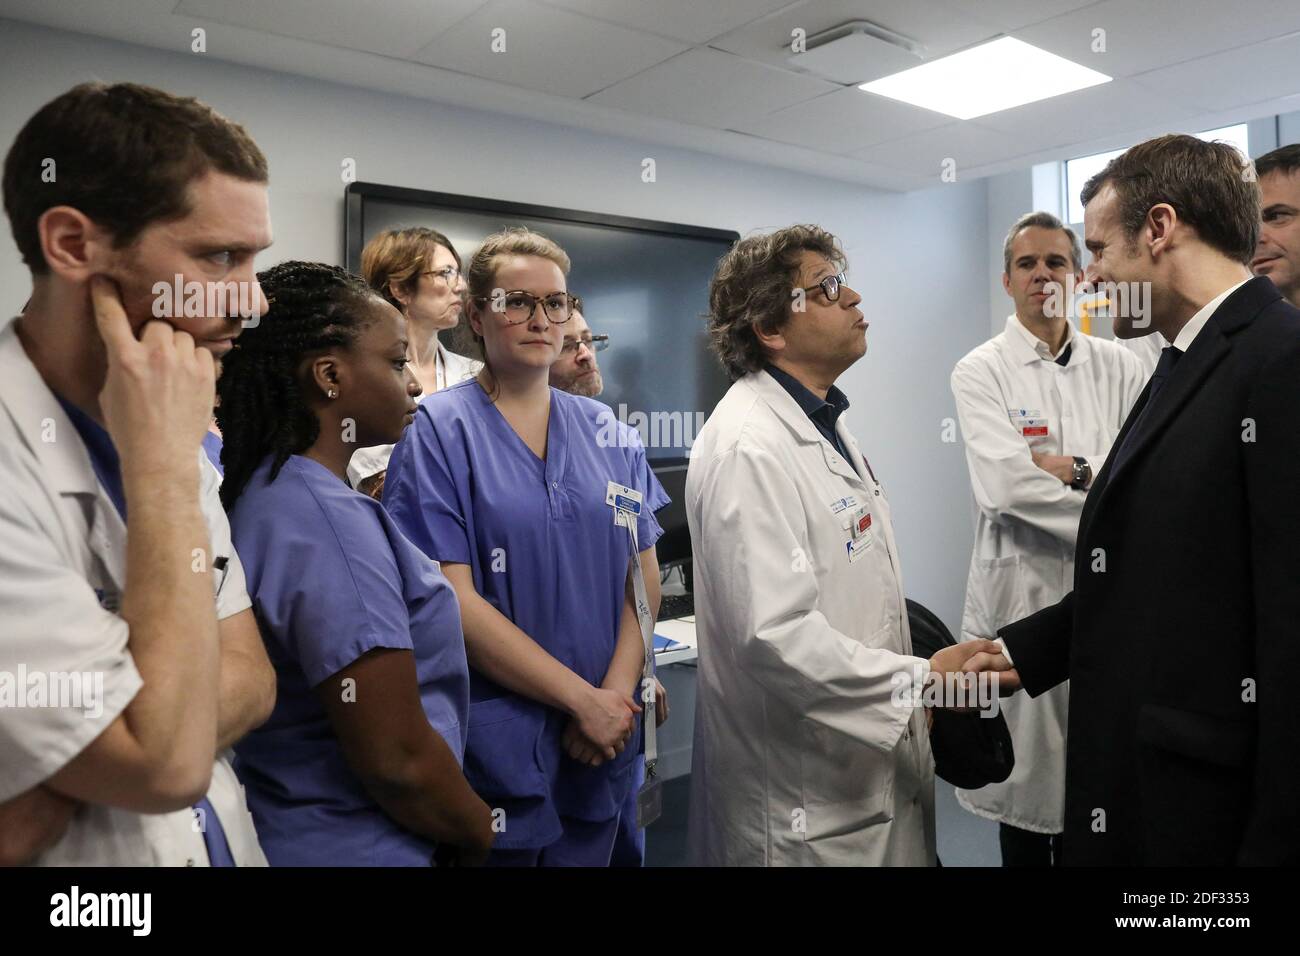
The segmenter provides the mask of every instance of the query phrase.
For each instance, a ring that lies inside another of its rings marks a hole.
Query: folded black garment
[[[934,707],[930,739],[937,776],[962,789],[974,789],[1007,780],[1014,767],[1014,753],[1012,741],[1005,719],[1000,711],[990,717],[979,712],[959,713]],[[906,599],[914,655],[928,659],[945,647],[954,645],[956,641],[941,619],[916,601]]]

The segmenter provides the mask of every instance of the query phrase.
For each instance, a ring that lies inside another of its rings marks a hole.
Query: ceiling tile
[[[915,173],[932,173],[934,185],[940,184],[945,161],[954,160],[957,179],[961,179],[963,171],[1029,152],[1013,139],[1003,134],[966,121],[909,135],[897,140],[856,151],[852,155],[870,162]]]
[[[1141,83],[1202,110],[1220,111],[1300,92],[1300,33],[1142,74]]]
[[[866,147],[900,138],[915,132],[951,124],[951,117],[852,88],[843,88],[806,103],[775,112],[760,119],[732,126],[735,130],[768,139],[837,154],[855,154]]]
[[[1007,133],[1021,141],[1025,153],[1078,141],[1108,136],[1167,122],[1171,124],[1195,114],[1195,110],[1135,81],[1122,79],[980,117],[980,126]]]
[[[439,0],[436,4],[423,0],[383,0],[381,15],[373,6],[352,0],[182,0],[175,6],[175,13],[340,47],[406,58],[429,43],[440,33],[483,5],[488,0]]]
[[[589,99],[592,103],[659,116],[692,124],[720,128],[734,128],[737,123],[761,117],[769,112],[807,101],[838,89],[836,85],[822,80],[760,64],[709,48],[691,50],[604,90]]]
[[[971,5],[967,8],[977,19],[1001,30],[1014,30],[1028,25],[1055,18],[1079,9],[1097,4],[1100,0],[982,0],[978,5]],[[1131,3],[1135,0],[1125,0]]]
[[[1148,71],[1300,30],[1300,4],[1291,0],[1187,0],[1108,0],[1055,19],[1013,32],[1016,37],[1110,76],[1138,76]],[[1095,30],[1103,30],[1104,52],[1093,52]]]
[[[790,64],[792,31],[802,29],[809,38],[853,20],[866,20],[913,40],[925,47],[925,59],[932,59],[993,36],[997,31],[956,9],[935,0],[876,0],[868,5],[858,0],[806,0],[773,16],[741,28],[713,41],[710,45],[745,57],[784,67],[798,68],[797,58]]]
[[[686,50],[686,45],[526,0],[494,0],[447,31],[413,57],[420,62],[534,90],[570,97],[585,97]],[[498,28],[504,30],[505,52],[492,52],[493,35]]]
[[[696,44],[703,43],[790,4],[791,0],[644,0],[541,0],[546,3],[585,15]]]

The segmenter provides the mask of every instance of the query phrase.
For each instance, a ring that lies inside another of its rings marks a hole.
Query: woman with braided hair
[[[565,283],[570,259],[554,241],[531,231],[516,229],[486,237],[468,269],[470,326],[482,344],[487,363],[477,377],[425,398],[390,460],[383,500],[399,527],[429,556],[439,561],[459,597],[471,670],[471,704],[464,770],[476,791],[504,814],[505,827],[493,845],[488,865],[609,865],[621,815],[627,806],[641,737],[644,648],[628,572],[641,571],[650,615],[657,611],[659,576],[654,544],[662,532],[652,510],[666,501],[636,432],[616,420],[607,405],[549,387],[550,366],[558,359],[573,303]],[[625,504],[640,503],[631,525],[616,523],[611,488],[617,488]]]
[[[352,489],[345,478],[348,461],[357,444],[394,443],[412,418],[421,388],[407,366],[406,324],[398,311],[344,269],[315,263],[286,262],[257,275],[270,310],[245,332],[224,361],[217,418],[224,436],[225,481],[220,489],[279,686],[271,719],[238,744],[236,767],[271,865],[428,865],[434,860],[478,862],[492,843],[492,812],[469,786],[461,770],[467,724],[468,676],[457,598],[438,568],[402,535],[379,503]]]

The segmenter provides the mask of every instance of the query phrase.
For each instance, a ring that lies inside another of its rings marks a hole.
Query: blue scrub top
[[[292,455],[271,482],[269,457],[257,468],[230,515],[233,538],[245,570],[248,588],[277,678],[277,700],[270,719],[236,745],[236,771],[243,784],[262,846],[271,865],[429,866],[435,843],[400,826],[373,800],[349,766],[328,717],[312,689],[374,648],[403,648],[414,653],[421,702],[431,725],[461,761],[465,745],[469,682],[459,608],[453,589],[436,565],[407,540],[378,503],[354,490],[313,459]]]
[[[614,524],[614,512],[605,500],[609,480],[640,490],[645,500],[638,521],[638,547],[645,551],[663,534],[652,512],[669,501],[649,466],[640,438],[603,404],[552,388],[546,461],[540,460],[515,432],[474,379],[426,397],[390,458],[382,503],[409,539],[435,560],[469,565],[479,594],[563,664],[597,687],[604,678],[617,642],[628,564],[627,529]],[[616,759],[591,769],[562,754],[560,740],[569,715],[505,689],[471,669],[471,703],[465,770],[469,783],[490,806],[505,809],[505,827],[493,845],[502,849],[542,848],[561,836],[561,816],[596,822],[616,817],[628,793],[639,740],[635,737]]]
[[[202,445],[204,452],[219,474],[224,476],[224,469],[220,457],[223,445],[222,438],[208,430],[203,436]]]

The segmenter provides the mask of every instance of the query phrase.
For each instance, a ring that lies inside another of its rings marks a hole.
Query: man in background
[[[570,320],[564,327],[564,341],[560,357],[550,369],[550,385],[556,388],[577,395],[594,398],[603,392],[603,381],[595,353],[606,349],[609,340],[607,335],[593,336],[583,313],[584,306],[580,297],[575,296],[575,306]]]
[[[1271,151],[1255,161],[1255,170],[1261,193],[1261,223],[1259,241],[1250,267],[1256,276],[1268,276],[1284,297],[1293,305],[1300,306],[1300,144],[1290,144]]]
[[[1081,280],[1079,237],[1053,215],[1034,211],[1015,221],[1004,242],[1003,288],[1016,304],[1003,332],[966,355],[953,370],[952,386],[968,462],[975,506],[975,544],[970,566],[962,630],[963,640],[994,634],[999,628],[1060,600],[1071,587],[1077,528],[1087,494],[1147,377],[1137,358],[1113,342],[1078,333],[1071,324],[1063,292],[1070,278]],[[1059,866],[1063,815],[1068,684],[1063,683],[1039,698],[1011,697],[1002,705],[1017,757],[1009,779],[974,790],[957,790],[958,801],[971,813],[997,821],[1004,866]]]

